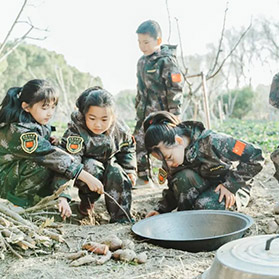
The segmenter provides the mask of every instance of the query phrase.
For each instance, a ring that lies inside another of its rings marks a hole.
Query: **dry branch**
[[[74,180],[71,180],[63,185],[53,194],[44,198],[40,201],[34,206],[26,209],[24,213],[27,213],[41,210],[47,208],[51,206],[53,207],[53,206],[58,203],[55,201],[68,187],[72,187]]]
[[[3,258],[3,252],[8,250],[21,259],[22,257],[19,252],[16,251],[13,246],[20,248],[22,252],[30,249],[36,252],[42,253],[44,251],[37,249],[43,246],[48,248],[52,246],[53,240],[59,242],[64,242],[63,238],[60,234],[46,228],[47,227],[53,225],[53,219],[49,219],[43,218],[43,223],[40,227],[30,221],[23,218],[20,214],[23,214],[28,217],[28,212],[33,212],[48,207],[53,204],[62,192],[69,186],[70,182],[60,187],[54,194],[43,199],[37,204],[31,208],[24,210],[25,209],[20,210],[9,203],[4,201],[0,201],[0,253]]]

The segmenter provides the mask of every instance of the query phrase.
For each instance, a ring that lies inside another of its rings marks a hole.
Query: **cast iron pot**
[[[257,236],[251,236],[229,242],[218,249],[213,264],[201,277],[203,279],[272,279],[279,278],[279,235],[261,235]]]
[[[228,242],[242,237],[247,229],[254,223],[252,218],[246,215],[240,213],[224,210],[189,210],[162,214],[150,217],[142,220],[132,226],[132,231],[137,235],[149,241],[154,244],[164,247],[178,249],[191,252],[210,251],[218,249],[222,245]]]

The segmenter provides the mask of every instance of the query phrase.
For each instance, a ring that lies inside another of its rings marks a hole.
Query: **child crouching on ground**
[[[93,87],[84,91],[77,100],[76,104],[78,111],[72,113],[68,128],[63,136],[61,146],[76,158],[80,162],[84,165],[84,169],[97,178],[103,183],[105,191],[119,203],[130,217],[131,199],[131,187],[135,184],[136,176],[136,162],[135,143],[128,129],[124,123],[117,121],[115,116],[113,98],[111,94],[105,90],[99,87]],[[93,209],[94,204],[99,198],[99,194],[88,189],[88,186],[80,181],[76,181],[75,185],[79,190],[80,203],[79,210],[84,215],[88,215],[88,210]],[[126,215],[113,200],[105,195],[105,201],[107,209],[110,215],[110,222],[124,222],[128,220]]]
[[[23,87],[14,87],[9,89],[1,104],[0,115],[0,197],[10,201],[17,206],[26,207],[32,206],[42,197],[52,194],[53,190],[52,183],[54,174],[57,173],[64,177],[65,183],[71,179],[79,179],[85,182],[91,190],[99,193],[103,193],[102,183],[88,173],[82,170],[83,166],[80,162],[75,160],[74,157],[55,146],[56,141],[51,136],[51,126],[48,124],[54,113],[58,100],[58,96],[54,89],[48,81],[38,79],[28,81]],[[66,195],[62,194],[59,198],[59,210],[63,218],[71,216],[71,210],[68,204]]]
[[[163,197],[159,202],[157,207],[152,211],[147,214],[147,217],[163,213],[169,212],[175,209],[180,210],[203,209],[224,209],[231,208],[236,202],[238,207],[247,205],[249,200],[250,184],[252,178],[262,170],[262,164],[264,160],[261,149],[247,142],[241,140],[237,140],[228,135],[214,132],[211,130],[206,130],[201,122],[190,121],[180,122],[176,116],[168,112],[157,112],[149,115],[144,122],[145,140],[145,144],[147,152],[163,162],[163,168],[159,172],[159,180],[162,184],[168,178],[168,189],[163,190]]]

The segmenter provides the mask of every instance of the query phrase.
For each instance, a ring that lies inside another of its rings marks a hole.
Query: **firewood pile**
[[[15,206],[7,200],[0,199],[0,259],[4,260],[6,252],[10,252],[19,258],[33,254],[50,254],[55,243],[64,242],[62,235],[61,225],[55,223],[53,218],[44,217],[40,214],[51,208],[54,208],[57,203],[57,198],[65,189],[71,185],[69,183],[62,186],[52,195],[42,199],[39,203],[32,207],[25,209]]]

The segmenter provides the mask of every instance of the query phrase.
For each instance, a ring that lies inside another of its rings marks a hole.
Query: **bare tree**
[[[210,54],[210,58],[215,57],[211,60],[211,64],[208,60],[206,64],[208,69],[204,73],[201,68],[200,72],[193,74],[188,74],[188,69],[183,62],[183,67],[185,70],[185,79],[188,85],[189,97],[195,96],[201,89],[206,87],[204,83],[212,79],[216,79],[216,77],[221,71],[224,66],[233,55],[236,50],[239,46],[250,29],[252,25],[252,23],[236,38],[235,37],[234,42],[230,47],[227,52],[224,46],[225,30],[227,14],[228,10],[228,2],[225,10],[221,33],[217,49],[213,48],[215,55]],[[183,105],[183,115],[189,107],[190,101],[185,101]],[[212,108],[214,104],[213,102],[209,102],[209,112],[205,112],[205,114],[210,113],[214,117]],[[208,94],[213,96],[212,92],[209,86]],[[199,102],[200,98],[194,102],[195,107]],[[181,54],[183,58],[182,61],[184,61],[184,56],[182,52]],[[189,82],[190,79],[195,81],[193,82]],[[177,19],[177,24],[179,28],[179,26]],[[214,84],[214,82],[211,83]],[[207,121],[210,122],[210,120]]]
[[[42,37],[33,37],[32,35],[32,31],[37,30],[44,32],[47,32],[47,29],[41,29],[33,25],[30,18],[26,20],[21,20],[22,14],[27,5],[29,0],[24,0],[22,5],[15,19],[7,33],[2,43],[0,43],[0,63],[10,54],[23,42],[27,39],[36,40],[42,40],[46,39],[46,36]],[[19,37],[14,40],[12,41],[14,42],[9,43],[10,38],[14,29],[17,24],[24,24],[28,26],[28,28],[26,32]]]

